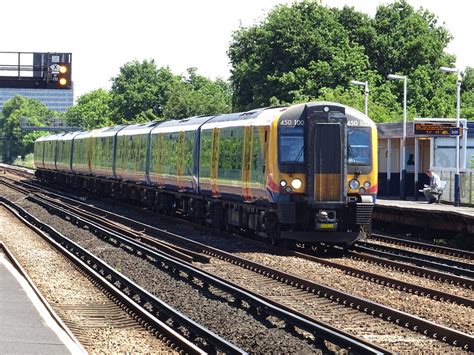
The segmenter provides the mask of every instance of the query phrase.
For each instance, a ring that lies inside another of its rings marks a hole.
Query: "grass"
[[[30,168],[34,168],[34,154],[32,153],[26,155],[24,160],[20,158],[17,158],[13,163],[13,165],[25,167]]]

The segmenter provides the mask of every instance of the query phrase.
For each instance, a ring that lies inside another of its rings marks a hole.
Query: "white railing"
[[[460,169],[460,193],[461,203],[464,204],[474,205],[474,169]],[[440,176],[441,181],[448,181],[441,197],[442,201],[450,202],[454,202],[454,194],[455,168],[436,168],[436,167],[432,169]]]

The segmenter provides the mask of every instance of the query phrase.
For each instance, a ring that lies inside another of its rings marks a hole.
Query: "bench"
[[[440,199],[445,188],[447,184],[447,181],[440,181],[440,184],[435,191],[432,191],[432,194],[436,196],[437,196],[437,203],[440,203]],[[418,191],[421,192],[423,192],[423,189],[422,189]],[[428,187],[426,184],[425,187]]]
[[[447,181],[440,181],[440,185],[437,189],[437,190],[433,192],[432,191],[433,195],[437,196],[437,203],[440,203],[440,199],[445,188],[447,184]]]

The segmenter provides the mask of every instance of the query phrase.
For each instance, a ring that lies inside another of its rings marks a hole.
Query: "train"
[[[37,179],[48,184],[63,185],[142,205],[166,214],[178,215],[220,230],[237,231],[248,231],[276,243],[289,242],[304,246],[325,244],[347,246],[370,233],[371,218],[377,192],[377,130],[374,121],[356,109],[335,102],[310,102],[283,107],[260,108],[244,112],[216,115],[198,116],[176,120],[157,121],[42,136],[34,142],[34,161]]]

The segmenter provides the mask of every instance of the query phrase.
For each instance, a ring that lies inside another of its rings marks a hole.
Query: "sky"
[[[121,66],[132,60],[154,59],[158,66],[168,66],[176,74],[185,74],[188,67],[197,67],[199,74],[212,78],[228,78],[230,74],[229,60],[226,53],[234,31],[241,26],[249,26],[259,22],[275,5],[292,3],[290,0],[115,0],[71,0],[52,2],[33,0],[8,0],[2,2],[0,26],[0,51],[47,52],[72,52],[73,66],[74,96],[77,97],[89,91],[101,88],[110,89],[111,78],[117,75]],[[457,56],[456,66],[462,70],[469,66],[474,67],[474,46],[472,46],[474,2],[467,0],[408,0],[414,8],[424,7],[437,15],[454,37],[447,51]],[[352,6],[374,17],[377,6],[392,1],[366,0],[322,0],[323,4],[332,7]],[[0,56],[0,64],[7,64]]]

